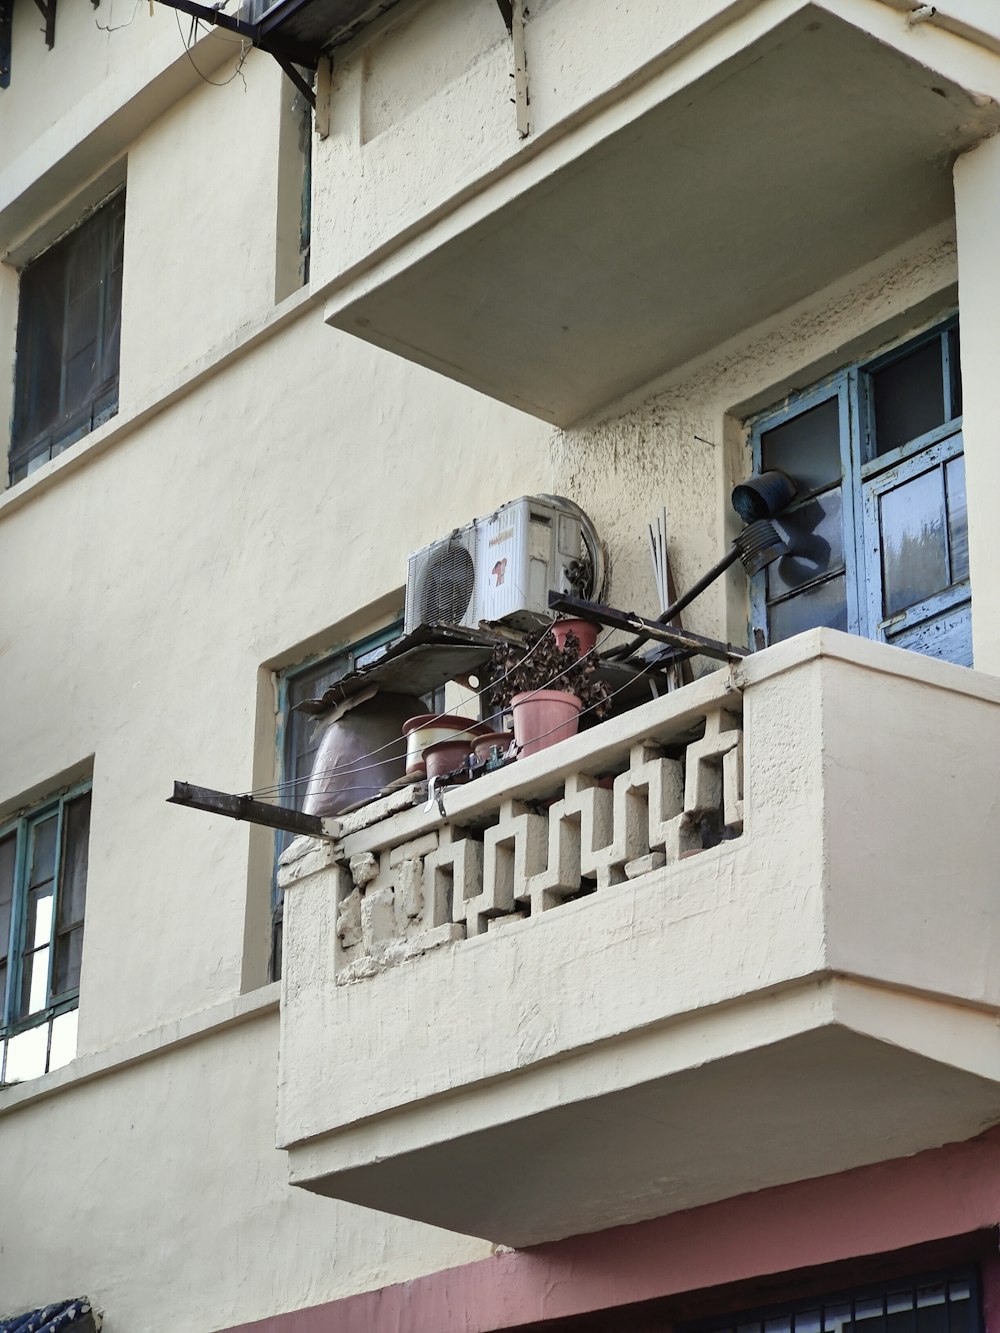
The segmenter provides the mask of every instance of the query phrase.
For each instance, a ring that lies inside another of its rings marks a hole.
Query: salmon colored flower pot
[[[423,759],[428,780],[440,777],[459,769],[471,753],[470,738],[438,741],[424,750]]]
[[[473,746],[473,751],[477,760],[483,762],[489,761],[493,748],[499,748],[503,754],[508,750],[512,737],[510,732],[490,732],[475,739]]]
[[[526,757],[577,734],[581,704],[578,696],[565,691],[553,690],[538,690],[514,695],[511,701],[514,725],[514,736],[518,746],[519,757]]]
[[[440,714],[422,714],[410,718],[404,724],[402,730],[407,742],[406,762],[405,771],[407,776],[418,778],[424,775],[423,752],[433,744],[453,738],[468,740],[471,749],[472,738],[490,731],[488,724],[474,722],[458,715]]]
[[[565,648],[567,635],[572,632],[579,641],[579,657],[583,657],[595,648],[600,627],[595,623],[579,619],[566,619],[557,621],[551,626],[551,632],[556,639],[560,651]]]

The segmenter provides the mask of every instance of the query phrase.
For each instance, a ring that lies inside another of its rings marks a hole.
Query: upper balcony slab
[[[807,4],[740,47],[729,31],[710,37],[720,48],[716,64],[704,50],[689,82],[673,68],[638,87],[626,84],[588,122],[550,130],[504,168],[377,251],[372,261],[333,283],[328,322],[548,421],[568,425],[949,217],[953,210],[951,167],[954,156],[1000,128],[998,105],[949,74],[864,31],[818,4]]]

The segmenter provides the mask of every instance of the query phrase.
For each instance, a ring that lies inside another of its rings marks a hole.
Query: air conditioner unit
[[[603,554],[592,524],[575,503],[553,495],[517,498],[408,557],[404,632],[409,633],[422,624],[440,623],[474,627],[481,621],[502,622],[528,630],[551,619],[547,596],[551,589],[587,596],[596,594],[603,580]]]

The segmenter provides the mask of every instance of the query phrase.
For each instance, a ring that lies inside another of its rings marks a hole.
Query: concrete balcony
[[[1000,127],[981,51],[928,24],[910,29],[899,10],[869,6],[870,30],[857,25],[861,7],[846,0],[778,0],[770,4],[691,5],[690,29],[667,50],[650,50],[628,75],[561,117],[551,89],[572,81],[556,55],[575,46],[575,6],[542,7],[529,26],[528,86],[535,80],[532,133],[522,146],[470,176],[481,155],[469,147],[485,113],[476,98],[483,72],[470,73],[467,90],[450,89],[448,107],[402,143],[437,153],[431,179],[444,181],[420,215],[399,195],[389,133],[358,150],[371,219],[364,244],[321,266],[330,293],[326,316],[333,325],[544,419],[566,426],[833,282],[954,214],[951,167],[955,157]],[[637,21],[621,6],[598,22],[615,52]],[[351,179],[327,184],[319,183],[341,204]]]
[[[293,1183],[334,1197],[517,1246],[629,1222],[966,1138],[1000,1119],[1000,920],[995,899],[1000,847],[995,771],[1000,742],[1000,681],[824,629],[788,641],[445,796],[443,810],[373,808],[344,820],[338,841],[299,840],[285,858],[286,913],[278,1129]]]

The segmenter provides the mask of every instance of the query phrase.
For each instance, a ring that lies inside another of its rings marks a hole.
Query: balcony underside
[[[334,292],[327,309],[329,323],[546,420],[567,425],[797,301],[951,215],[953,157],[999,127],[998,108],[818,7],[810,4],[749,47],[656,103],[648,87],[630,95],[637,108],[624,125],[579,147],[582,132],[555,142]]]
[[[1000,1087],[995,1083],[831,1023],[747,1052],[575,1101],[568,1100],[576,1075],[571,1063],[551,1070],[547,1080],[563,1103],[512,1120],[505,1117],[508,1100],[502,1085],[480,1089],[475,1120],[487,1126],[455,1136],[447,1102],[424,1108],[425,1130],[437,1119],[442,1138],[406,1151],[407,1130],[392,1117],[355,1135],[350,1131],[290,1152],[291,1179],[315,1192],[519,1247],[674,1212],[783,1183],[825,1175],[969,1137],[1000,1118]],[[669,1035],[662,1043],[647,1040],[652,1069],[657,1045],[670,1047]],[[358,1152],[368,1158],[364,1165],[346,1166]]]

